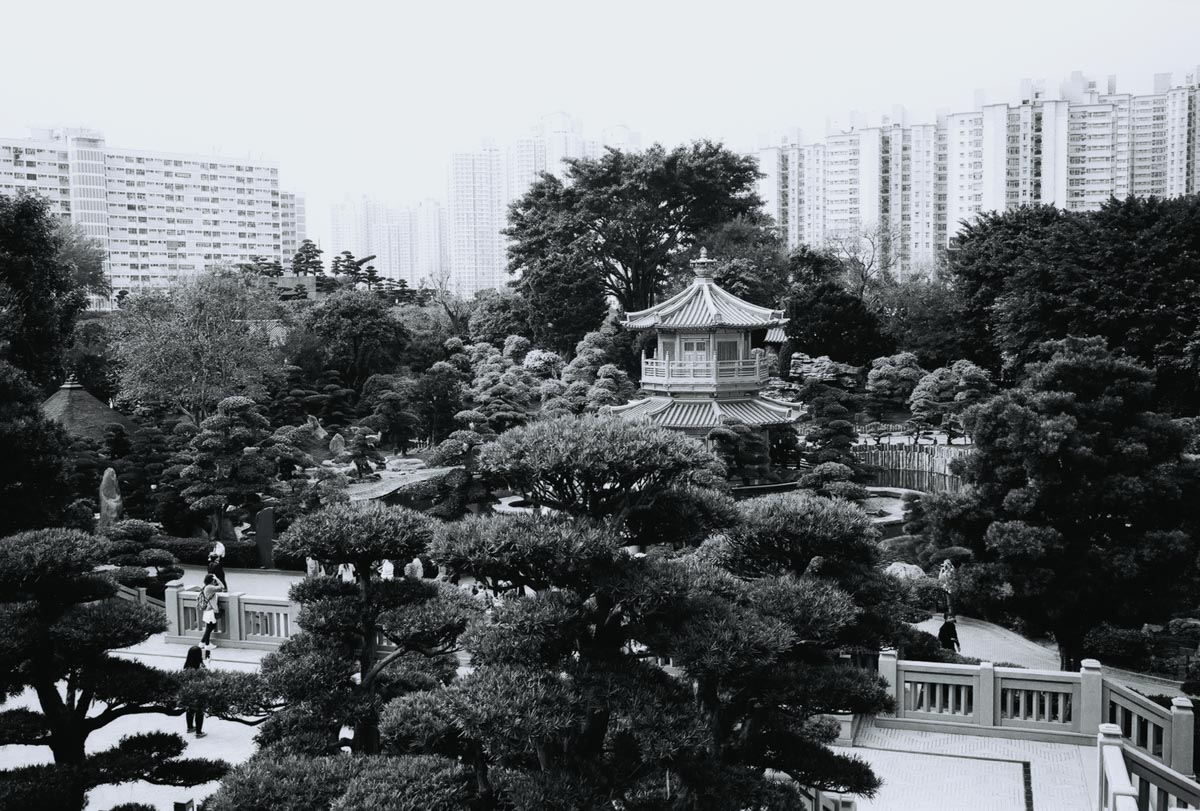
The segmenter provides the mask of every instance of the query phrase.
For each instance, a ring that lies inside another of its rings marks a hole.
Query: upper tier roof
[[[702,249],[700,258],[691,262],[696,278],[688,287],[668,300],[641,311],[627,313],[624,326],[634,330],[677,330],[728,327],[739,329],[763,329],[787,323],[782,311],[761,307],[742,300],[724,290],[712,281],[714,261],[707,258],[706,250]]]
[[[71,436],[103,441],[107,424],[120,423],[130,434],[137,427],[133,420],[114,410],[89,393],[73,377],[69,377],[59,389],[41,405],[45,417],[61,424]]]

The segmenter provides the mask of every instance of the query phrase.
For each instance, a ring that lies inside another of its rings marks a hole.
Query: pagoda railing
[[[642,358],[642,381],[660,383],[711,383],[744,382],[762,383],[766,381],[768,376],[767,366],[758,358],[722,361],[671,361],[656,359]]]

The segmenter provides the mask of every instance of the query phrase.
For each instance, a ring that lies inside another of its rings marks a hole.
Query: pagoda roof
[[[644,419],[665,428],[695,432],[709,430],[723,425],[728,418],[753,426],[787,424],[795,422],[801,417],[801,405],[765,397],[761,395],[736,399],[686,399],[663,396],[650,397],[633,401],[624,405],[608,407],[608,413],[630,420]]]
[[[626,327],[633,330],[679,330],[730,327],[744,330],[769,328],[787,323],[782,310],[761,307],[742,300],[715,284],[712,277],[714,261],[708,259],[706,251],[702,249],[700,259],[691,262],[696,277],[687,288],[665,301],[644,310],[628,313],[624,322]]]
[[[62,425],[70,436],[103,441],[106,425],[118,423],[131,433],[137,425],[128,417],[114,410],[84,389],[73,377],[69,377],[53,395],[43,402],[42,411],[46,417]]]

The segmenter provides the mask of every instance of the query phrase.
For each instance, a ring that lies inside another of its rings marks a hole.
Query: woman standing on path
[[[205,659],[209,656],[213,647],[210,643],[211,635],[217,625],[217,594],[224,588],[215,574],[206,574],[204,585],[197,599],[197,609],[205,628],[201,643],[205,650]]]
[[[205,716],[203,708],[199,707],[186,708],[185,714],[188,733],[194,732],[197,738],[203,738],[207,734],[203,732],[203,724]],[[203,653],[200,646],[191,646],[188,651],[183,668],[187,670],[194,670],[203,669]]]

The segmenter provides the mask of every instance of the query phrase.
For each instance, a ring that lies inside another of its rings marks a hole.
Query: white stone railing
[[[248,596],[240,592],[218,594],[219,615],[217,625],[211,638],[216,645],[265,650],[275,650],[298,630],[296,620],[297,607],[285,598]],[[200,587],[172,585],[166,588],[165,610],[168,624],[165,641],[189,644],[195,644],[203,636],[204,626],[196,604]]]
[[[1200,808],[1200,785],[1192,776],[1190,763],[1184,772],[1171,767],[1133,745],[1123,737],[1121,727],[1112,723],[1100,724],[1097,738],[1099,786],[1097,809],[1101,811],[1144,811],[1174,808]]]
[[[999,667],[987,662],[976,665],[947,664],[897,660],[895,651],[885,650],[879,656],[879,673],[889,685],[896,703],[896,715],[876,717],[877,726],[1007,737],[1080,744],[1093,744],[1103,722],[1114,724],[1127,748],[1182,774],[1192,774],[1194,717],[1190,699],[1177,698],[1169,710],[1141,695],[1104,677],[1099,661],[1084,659],[1079,673]]]
[[[672,361],[642,358],[642,382],[690,384],[694,383],[743,382],[764,383],[768,376],[768,367],[758,357],[746,359],[723,361]]]

